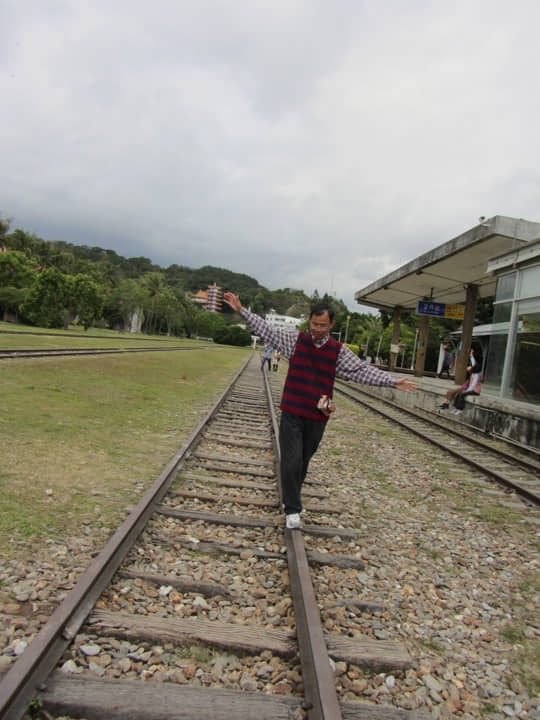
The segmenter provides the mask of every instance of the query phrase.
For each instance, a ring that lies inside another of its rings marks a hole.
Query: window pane
[[[533,316],[538,313],[540,313],[540,297],[537,298],[521,301],[518,306],[519,319],[521,319],[527,316]],[[530,322],[534,322],[534,318],[528,321]],[[525,320],[525,325],[527,325],[527,320]],[[523,322],[519,327],[521,328]]]
[[[493,323],[508,323],[510,320],[512,307],[512,303],[502,303],[494,306]]]
[[[496,297],[496,301],[512,299],[514,294],[515,281],[516,277],[516,273],[514,272],[509,274],[500,276],[497,283]]]
[[[512,381],[512,397],[517,400],[540,404],[540,374],[538,370],[540,366],[540,300],[519,303],[518,322],[518,330],[514,357]]]
[[[487,355],[487,364],[486,362],[484,385],[486,391],[490,391],[495,394],[498,394],[500,389],[503,371],[508,335],[506,333],[493,335],[489,339],[489,347]]]
[[[529,297],[540,296],[540,265],[538,266],[531,267],[521,271],[521,282],[520,297]]]

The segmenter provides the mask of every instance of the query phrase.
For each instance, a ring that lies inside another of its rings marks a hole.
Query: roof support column
[[[415,376],[423,378],[428,338],[429,328],[429,315],[421,315],[418,342],[418,347],[415,365]]]
[[[400,329],[401,307],[396,306],[393,311],[393,329],[391,343],[391,350],[389,360],[389,371],[395,369],[396,359],[399,353],[400,352],[393,352],[393,348],[398,347],[399,349]]]
[[[466,286],[466,297],[464,315],[462,330],[461,349],[458,355],[455,371],[455,384],[460,385],[464,383],[466,376],[466,370],[469,360],[474,322],[478,295],[478,285],[470,284]]]

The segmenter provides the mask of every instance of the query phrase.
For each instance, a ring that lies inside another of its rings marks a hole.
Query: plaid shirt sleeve
[[[290,358],[294,351],[299,332],[297,331],[291,331],[270,327],[263,318],[243,308],[241,314],[248,327],[267,344],[278,350],[285,358]]]
[[[336,375],[342,379],[349,380],[362,384],[378,386],[395,387],[395,381],[390,374],[366,363],[358,358],[347,346],[342,345],[337,361],[336,368]]]

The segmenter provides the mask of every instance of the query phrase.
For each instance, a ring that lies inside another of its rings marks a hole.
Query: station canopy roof
[[[502,216],[489,218],[457,237],[429,251],[355,293],[355,299],[360,304],[388,310],[398,306],[407,309],[415,309],[419,301],[424,300],[448,304],[459,304],[465,302],[466,286],[471,284],[478,285],[478,297],[489,297],[495,294],[496,276],[487,273],[487,266],[490,259],[540,238],[540,223]]]

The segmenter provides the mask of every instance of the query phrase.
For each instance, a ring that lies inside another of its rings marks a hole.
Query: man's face
[[[334,324],[330,320],[327,310],[321,315],[312,315],[309,322],[309,326],[310,332],[315,340],[321,340],[329,333]]]

